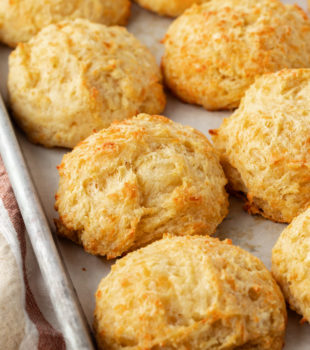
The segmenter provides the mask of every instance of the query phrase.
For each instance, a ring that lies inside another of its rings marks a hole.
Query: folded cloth
[[[52,326],[47,320],[50,307],[41,311],[35,298],[30,288],[36,287],[35,283],[39,286],[38,282],[39,278],[33,275],[29,276],[28,270],[33,270],[33,266],[27,266],[30,264],[36,264],[35,258],[29,245],[22,217],[1,158],[0,156],[0,349],[13,350],[62,350],[66,349],[64,338],[60,332],[56,330],[58,325]],[[40,305],[50,305],[48,297],[45,292],[45,300],[41,300]],[[34,283],[31,282],[33,276]]]

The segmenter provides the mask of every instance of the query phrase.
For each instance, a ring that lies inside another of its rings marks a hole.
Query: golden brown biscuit
[[[306,211],[294,219],[292,223],[284,230],[273,249],[272,256],[272,271],[292,309],[303,315],[304,319],[310,322],[310,207]]]
[[[93,132],[109,126],[115,120],[121,120],[129,118],[140,112],[152,113],[161,113],[165,105],[165,97],[161,83],[161,75],[153,54],[123,27],[108,27],[80,19],[73,21],[66,21],[53,25],[48,26],[26,44],[20,44],[10,56],[8,86],[12,110],[18,123],[32,141],[50,147],[54,146],[73,147]]]
[[[212,131],[214,144],[221,154],[221,161],[232,191],[246,194],[247,200],[247,208],[250,213],[260,214],[269,219],[280,222],[291,222],[293,218],[305,210],[310,204],[310,69],[292,69],[270,74],[266,74],[259,78],[255,82],[247,91],[238,110],[229,118],[225,119],[219,130]]]
[[[186,9],[190,7],[194,4],[200,4],[211,0],[135,0],[138,4],[148,10],[152,11],[161,15],[176,17],[182,14]]]
[[[117,24],[122,25],[126,25],[130,12],[130,0],[124,0],[43,0],[0,0],[0,41],[14,47],[20,42],[26,42],[43,28],[50,24],[56,23],[63,20],[68,19],[84,18],[89,20],[107,25],[113,25]]]
[[[57,223],[59,233],[84,246],[85,250],[93,254],[105,255],[109,258],[114,258],[130,250],[136,249],[161,238],[166,231],[177,235],[188,234],[212,234],[226,215],[228,207],[227,195],[224,188],[226,181],[217,155],[206,137],[194,129],[175,123],[164,117],[142,114],[132,119],[112,124],[110,128],[101,131],[89,137],[70,153],[65,155],[59,168],[60,180],[55,206],[61,218]]]
[[[162,63],[163,70],[166,82],[172,91],[186,102],[201,105],[207,109],[213,110],[220,109],[229,109],[237,107],[245,91],[254,81],[255,77],[267,72],[273,72],[285,68],[297,68],[310,67],[310,21],[304,12],[296,5],[284,5],[278,0],[214,0],[198,6],[194,5],[172,23],[165,38],[165,52]]]
[[[133,350],[152,349],[179,350],[220,350],[224,349],[261,350],[280,350],[283,346],[286,321],[286,308],[283,296],[279,288],[269,272],[258,258],[226,241],[221,242],[215,238],[198,236],[170,237],[168,236],[117,261],[109,275],[101,281],[96,293],[95,328],[99,349],[112,350],[129,349]]]

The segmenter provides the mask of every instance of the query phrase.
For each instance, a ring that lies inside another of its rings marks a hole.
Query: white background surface
[[[233,242],[261,258],[268,268],[270,267],[271,249],[285,225],[277,224],[259,217],[254,217],[247,214],[242,210],[243,202],[230,197],[230,213],[218,229],[216,235],[221,238],[231,238]],[[113,262],[108,262],[103,258],[92,256],[84,252],[82,248],[64,239],[59,240],[62,254],[74,284],[90,325],[92,324],[92,318],[94,307],[94,294],[100,280],[109,272],[110,266]],[[62,156],[69,150],[55,149],[45,149],[31,144],[18,132],[20,143],[51,226],[55,230],[53,220],[57,215],[53,209],[54,199],[58,181],[58,174],[56,167],[61,161]],[[128,29],[150,48],[159,64],[163,49],[160,42],[172,20],[157,16],[134,5]],[[196,128],[208,136],[208,130],[219,127],[224,116],[229,116],[229,112],[209,112],[199,107],[185,104],[168,94],[168,102],[164,114],[173,120]],[[310,350],[310,326],[306,324],[300,326],[299,321],[301,317],[290,311],[285,350]],[[10,49],[0,45],[0,87],[3,94],[6,99],[7,59]],[[306,0],[295,1],[306,10]],[[294,1],[283,1],[287,3],[294,3]]]

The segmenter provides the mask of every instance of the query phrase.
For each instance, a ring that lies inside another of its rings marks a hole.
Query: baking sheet
[[[239,245],[260,258],[270,269],[271,250],[278,237],[285,225],[277,224],[259,217],[254,217],[247,214],[242,209],[243,203],[237,199],[230,197],[230,213],[217,230],[216,236],[220,238],[231,238],[234,244]],[[92,256],[84,252],[82,248],[64,239],[59,239],[61,251],[88,320],[89,324],[93,323],[94,295],[99,281],[108,273],[113,262],[108,262],[103,258]],[[54,210],[54,195],[56,191],[58,182],[58,175],[56,167],[61,161],[62,157],[69,150],[59,149],[47,149],[32,144],[27,141],[21,132],[17,131],[20,143],[51,226],[54,231],[53,219],[57,216]],[[128,29],[150,48],[159,63],[163,50],[160,41],[163,37],[172,19],[160,17],[133,5],[131,18]],[[229,116],[230,112],[209,112],[200,107],[185,104],[168,94],[168,102],[164,114],[173,120],[196,128],[208,136],[208,130],[219,127],[224,117]],[[301,317],[290,311],[285,350],[310,350],[310,328],[309,324],[299,325]],[[7,59],[10,49],[0,45],[0,88],[6,100]],[[296,2],[306,10],[306,0],[301,0]],[[283,3],[295,3],[287,0]]]

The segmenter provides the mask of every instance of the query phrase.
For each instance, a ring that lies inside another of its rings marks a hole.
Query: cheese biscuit
[[[135,350],[151,349],[184,350],[221,350],[225,349],[264,350],[282,350],[286,323],[286,308],[283,296],[271,274],[259,259],[238,247],[234,246],[228,241],[221,241],[210,237],[194,236],[174,237],[168,236],[117,261],[109,275],[102,280],[96,293],[95,330],[99,349],[112,350],[130,349]]]
[[[293,310],[297,311],[300,314],[310,323],[310,207],[305,212],[296,217],[293,221],[282,233],[273,249],[272,256],[272,272],[282,289],[287,301]]]
[[[56,224],[60,234],[82,245],[87,252],[113,258],[162,238],[164,233],[169,232],[176,235],[189,234],[212,234],[228,212],[228,202],[225,188],[226,180],[217,155],[207,138],[196,130],[173,122],[164,117],[141,114],[135,118],[112,124],[110,128],[105,129],[89,137],[71,152],[65,155],[59,168],[60,179],[55,205],[60,217]]]
[[[214,144],[221,155],[221,161],[229,182],[230,191],[246,196],[246,207],[249,212],[255,214],[260,214],[269,219],[279,222],[290,223],[292,219],[304,211],[310,204],[310,69],[293,69],[263,75],[248,89],[242,101],[240,106],[230,118],[225,119],[220,128],[212,131]]]
[[[165,100],[159,67],[157,66],[155,58],[148,49],[123,27],[109,27],[84,20],[78,19],[74,21],[66,21],[46,27],[26,44],[19,44],[16,50],[11,53],[9,60],[9,71],[8,86],[10,102],[14,117],[31,141],[49,147],[58,146],[71,148],[97,130],[108,127],[113,121],[127,119],[141,112],[154,114],[161,113],[165,106]]]

